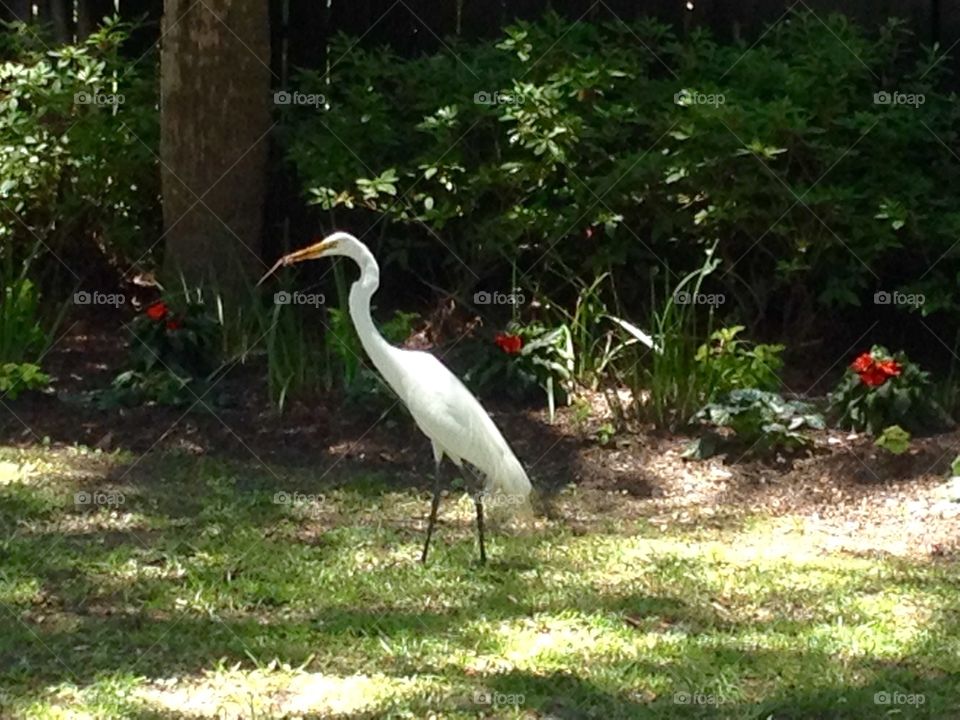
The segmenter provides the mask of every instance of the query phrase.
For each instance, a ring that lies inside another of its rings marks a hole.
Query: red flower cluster
[[[504,352],[508,354],[517,354],[522,350],[523,344],[522,336],[503,333],[498,333],[495,337],[494,343]]]
[[[169,309],[165,302],[161,301],[157,301],[146,308],[145,313],[148,318],[156,322],[160,322],[166,320],[165,324],[166,330],[176,330],[182,327],[182,323],[170,313]]]
[[[860,376],[861,381],[869,387],[877,387],[884,384],[891,377],[900,376],[903,367],[896,360],[876,360],[869,352],[859,355],[849,367]]]
[[[152,304],[146,308],[145,313],[150,320],[161,321],[165,319],[169,312],[167,305],[163,301],[159,301]]]

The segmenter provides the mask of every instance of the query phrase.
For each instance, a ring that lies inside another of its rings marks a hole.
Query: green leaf
[[[894,425],[885,428],[879,437],[875,440],[875,445],[897,455],[903,454],[909,447],[911,437],[910,433],[906,431],[898,425]]]
[[[700,460],[709,458],[716,454],[717,448],[717,438],[713,433],[708,433],[693,441],[688,444],[681,453],[681,457],[685,459],[696,459]]]

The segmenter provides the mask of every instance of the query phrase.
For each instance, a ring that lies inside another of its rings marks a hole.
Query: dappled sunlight
[[[36,473],[36,468],[31,462],[19,463],[7,461],[0,461],[0,485],[20,484],[28,481],[30,477]]]
[[[236,720],[264,716],[284,717],[315,713],[324,716],[347,715],[374,710],[386,701],[400,701],[423,690],[417,680],[387,677],[381,674],[369,675],[339,676],[287,668],[270,667],[262,670],[244,670],[236,668],[207,672],[200,676],[147,681],[133,691],[133,696],[150,708],[202,718],[215,718],[219,720]]]
[[[616,633],[608,626],[597,624],[596,619],[575,614],[559,617],[538,614],[534,617],[502,622],[488,630],[496,644],[496,651],[483,654],[471,666],[480,671],[521,669],[530,671],[547,670],[566,667],[570,662],[594,663],[631,656],[638,652],[637,643],[622,632]]]
[[[815,720],[960,719],[960,289],[960,156],[956,139],[960,28],[939,0],[895,4],[855,0],[780,3],[554,0],[250,2],[165,0],[0,0],[0,720]]]
[[[786,680],[805,692],[852,683],[874,693],[890,685],[884,663],[905,665],[903,672],[936,676],[956,670],[947,568],[828,552],[796,518],[745,514],[735,525],[666,527],[605,517],[571,490],[565,500],[585,524],[607,523],[603,533],[583,533],[557,520],[538,518],[533,526],[491,530],[489,566],[476,566],[476,539],[471,498],[460,491],[444,497],[431,563],[419,563],[428,499],[416,489],[373,498],[344,486],[285,504],[275,502],[276,485],[244,483],[242,467],[180,458],[144,469],[167,480],[163,491],[178,502],[154,505],[136,468],[125,480],[136,508],[81,510],[46,498],[50,482],[76,486],[79,480],[12,483],[0,493],[27,530],[6,540],[12,560],[0,573],[0,601],[17,612],[0,638],[0,661],[15,660],[35,669],[15,686],[14,698],[25,717],[169,716],[177,711],[187,717],[377,716],[401,707],[423,717],[441,708],[451,717],[476,717],[475,695],[493,690],[542,714],[562,692],[630,717],[632,702],[680,718],[684,708],[671,700],[677,688],[720,695],[715,675],[733,679],[723,696],[728,704],[768,702]],[[620,498],[625,514],[645,500]],[[198,508],[192,519],[178,516],[184,505]],[[273,657],[297,664],[292,668],[271,664]]]
[[[39,579],[34,577],[28,578],[22,577],[18,579],[7,579],[1,571],[0,574],[0,603],[7,605],[13,605],[28,602],[34,599],[39,591],[40,587]]]

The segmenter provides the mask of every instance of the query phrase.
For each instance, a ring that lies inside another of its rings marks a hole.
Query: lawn
[[[429,499],[426,487],[402,487],[388,473],[332,477],[307,466],[266,466],[169,451],[136,457],[81,448],[6,450],[0,456],[0,703],[2,718],[370,717],[517,718],[948,718],[960,716],[960,612],[956,558],[917,559],[831,550],[795,516],[776,517],[739,507],[700,514],[695,505],[669,522],[654,522],[642,512],[645,500],[597,489],[567,487],[532,522],[493,529],[488,566],[478,567],[471,504],[458,490],[446,495],[429,564],[418,563]]]

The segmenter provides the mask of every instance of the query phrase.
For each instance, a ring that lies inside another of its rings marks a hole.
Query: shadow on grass
[[[322,652],[312,667],[344,677],[358,671],[357,664],[399,677],[432,671],[401,655],[384,653],[381,643],[403,646],[433,639],[497,654],[499,638],[492,630],[500,623],[543,616],[592,616],[612,625],[616,634],[637,635],[636,654],[595,661],[607,676],[605,689],[596,680],[560,672],[513,672],[473,677],[449,666],[435,668],[436,674],[508,695],[523,693],[527,707],[559,717],[628,717],[873,718],[879,715],[873,692],[928,694],[924,706],[898,706],[904,717],[956,717],[943,686],[960,698],[960,683],[933,670],[945,638],[960,638],[960,612],[955,601],[932,615],[928,635],[913,643],[900,666],[863,655],[838,658],[810,643],[807,652],[757,650],[748,644],[772,624],[804,644],[838,615],[831,604],[837,588],[806,591],[800,610],[788,607],[769,620],[731,620],[712,601],[716,593],[699,558],[656,556],[637,566],[636,574],[656,577],[658,590],[642,592],[628,581],[622,586],[598,586],[574,573],[563,587],[546,582],[534,557],[556,537],[522,538],[524,556],[511,551],[486,568],[458,566],[468,549],[450,550],[425,568],[409,563],[347,568],[364,576],[351,599],[331,602],[348,578],[325,572],[366,544],[373,556],[384,551],[396,529],[370,541],[371,528],[340,526],[313,546],[290,537],[298,519],[270,498],[286,479],[219,462],[170,458],[86,480],[104,491],[122,487],[126,494],[123,511],[142,516],[157,527],[103,528],[101,514],[70,506],[72,495],[42,497],[27,486],[0,487],[0,687],[21,696],[67,680],[85,686],[113,673],[162,677],[200,674],[221,660],[265,663],[276,657],[295,666]],[[741,678],[743,686],[796,663],[812,668],[805,685],[749,705],[704,686],[704,678]],[[722,706],[683,704],[642,689],[658,678],[677,691],[722,697]],[[376,476],[350,481],[351,502],[361,507],[397,487]],[[417,598],[433,588],[456,588],[455,600],[442,612],[417,608]],[[320,479],[300,468],[286,478],[302,492],[338,489],[339,479]],[[905,564],[888,583],[923,591],[931,580]],[[128,577],[121,572],[129,559],[157,569],[158,577]],[[846,570],[852,592],[875,591],[874,583]],[[175,573],[177,564],[202,557],[204,561],[182,576]],[[590,648],[561,648],[587,664]],[[850,683],[830,685],[827,674],[849,674]],[[238,534],[255,549],[250,558],[234,541]],[[875,678],[863,688],[856,681],[867,673]],[[558,559],[553,570],[575,572]],[[714,638],[715,647],[701,644],[702,637]],[[651,662],[642,647],[663,659]],[[620,675],[624,690],[611,691]]]

